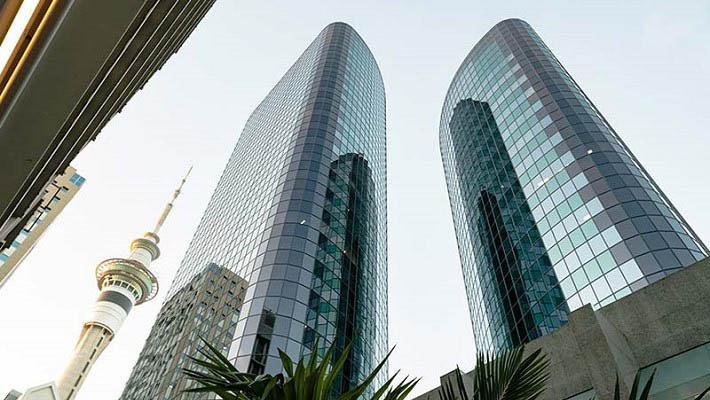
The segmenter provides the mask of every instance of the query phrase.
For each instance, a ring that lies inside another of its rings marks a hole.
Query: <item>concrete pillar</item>
[[[83,328],[82,333],[73,353],[70,361],[66,368],[57,381],[57,387],[59,394],[61,400],[73,400],[89,372],[93,364],[112,339],[113,335],[111,331],[99,325],[88,323]]]

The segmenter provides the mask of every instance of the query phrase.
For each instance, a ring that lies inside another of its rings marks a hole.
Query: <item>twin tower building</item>
[[[218,347],[240,370],[261,373],[280,373],[279,348],[295,359],[335,344],[337,353],[353,340],[355,345],[338,386],[345,390],[367,374],[388,352],[387,305],[386,101],[383,82],[375,59],[362,38],[346,23],[327,25],[250,116],[209,203],[121,398],[125,400],[191,398],[182,391],[191,385],[180,372],[200,345],[200,335]],[[477,349],[498,350],[523,344],[562,327],[571,311],[588,303],[597,309],[707,256],[709,252],[585,94],[529,25],[514,19],[498,23],[475,45],[457,72],[449,88],[441,114],[440,145]]]

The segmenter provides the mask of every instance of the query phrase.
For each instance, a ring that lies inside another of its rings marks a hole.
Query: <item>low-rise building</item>
[[[612,399],[617,375],[620,379],[621,392],[628,392],[638,371],[641,375],[641,382],[645,382],[654,370],[655,374],[650,400],[679,400],[692,399],[710,385],[710,303],[707,298],[710,291],[710,257],[675,273],[670,276],[595,311],[589,304],[569,314],[569,322],[558,330],[528,343],[525,348],[526,355],[540,348],[550,359],[550,378],[543,399],[554,400],[603,400]],[[415,398],[414,400],[440,400],[439,387]],[[441,377],[442,385],[456,376],[453,371]],[[472,371],[466,374],[465,381],[470,384]]]

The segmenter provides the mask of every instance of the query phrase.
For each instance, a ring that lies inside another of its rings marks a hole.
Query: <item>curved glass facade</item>
[[[354,347],[339,384],[340,390],[349,387],[378,364],[387,352],[387,252],[385,95],[383,82],[376,61],[365,43],[351,27],[342,23],[333,23],[323,30],[250,116],[203,216],[166,299],[166,304],[207,265],[212,263],[228,269],[246,281],[246,291],[237,322],[220,324],[230,313],[215,307],[205,309],[196,329],[231,329],[234,340],[223,350],[241,371],[280,373],[279,348],[295,359],[311,354],[317,341],[320,354],[334,341],[338,353],[353,339]]]
[[[440,145],[477,349],[496,350],[518,345],[550,332],[565,323],[568,312],[587,304],[599,308],[706,256],[707,250],[584,93],[528,24],[515,18],[498,23],[474,47],[457,72],[447,94],[440,122]]]

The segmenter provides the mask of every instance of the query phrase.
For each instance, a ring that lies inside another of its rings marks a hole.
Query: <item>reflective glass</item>
[[[706,256],[707,250],[606,121],[535,32],[526,22],[512,18],[495,25],[475,46],[457,71],[446,97],[440,121],[440,146],[476,342],[478,350],[501,349],[523,343],[552,331],[566,322],[568,312],[588,303],[598,308]]]
[[[232,337],[226,353],[239,370],[273,374],[281,372],[279,348],[295,360],[316,351],[322,355],[333,342],[336,346],[336,358],[351,340],[355,343],[337,387],[345,389],[360,381],[385,356],[387,349],[387,263],[385,99],[384,86],[376,61],[362,38],[347,24],[334,23],[323,30],[250,116],[209,203],[168,294],[164,309],[208,265],[213,264],[231,271],[246,282],[244,301],[238,316],[231,325]],[[216,325],[223,310],[216,307],[213,314],[208,308],[200,315],[207,330]],[[160,377],[145,380],[139,370],[134,370],[131,378],[155,386],[161,385]],[[384,371],[378,378],[380,383],[387,376]],[[127,399],[148,397],[123,396]]]

